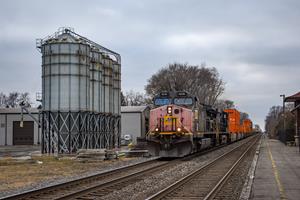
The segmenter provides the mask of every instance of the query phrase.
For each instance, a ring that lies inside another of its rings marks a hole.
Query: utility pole
[[[286,143],[286,135],[285,120],[285,94],[282,94],[279,96],[283,98],[283,128],[284,140],[285,145]]]

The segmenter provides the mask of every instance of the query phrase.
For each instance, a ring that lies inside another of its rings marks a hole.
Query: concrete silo
[[[113,63],[117,63],[120,67],[120,55],[86,38],[79,35],[69,28],[61,28],[55,34],[44,39],[38,40],[37,45],[42,54],[42,104],[43,108],[42,113],[42,151],[45,153],[70,153],[75,152],[80,148],[111,148],[118,144],[120,135],[120,113],[116,112],[120,107],[120,98],[114,97],[120,95],[120,88],[113,87]]]

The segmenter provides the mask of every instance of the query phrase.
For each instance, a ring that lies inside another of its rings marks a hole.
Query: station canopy
[[[293,102],[300,101],[300,92],[297,93],[291,96],[285,98],[284,101],[287,102]]]

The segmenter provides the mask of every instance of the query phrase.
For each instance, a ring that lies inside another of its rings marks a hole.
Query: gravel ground
[[[247,155],[242,161],[239,165],[238,167],[229,178],[222,188],[217,194],[214,199],[219,200],[227,200],[225,199],[232,200],[238,200],[239,198],[245,182],[247,178],[248,172],[253,160],[254,156],[256,152],[256,149],[258,142],[254,147],[252,147],[250,151]]]
[[[40,153],[40,151],[41,147],[37,145],[16,145],[14,146],[0,146],[0,158],[6,157],[9,156],[14,157],[23,156],[27,156],[33,153]]]
[[[246,142],[250,139],[249,138],[209,153],[198,157],[194,159],[189,161],[183,162],[165,171],[161,171],[146,177],[145,176],[143,180],[127,186],[122,189],[109,194],[98,199],[106,199],[104,200],[111,199],[118,200],[131,199],[129,200],[136,199],[144,199],[150,196],[173,183],[193,171],[202,166],[226,152],[241,144],[242,143]]]
[[[156,159],[155,157],[149,158],[144,158],[140,157],[142,158],[133,158],[129,160],[118,160],[113,162],[109,162],[105,165],[104,166],[102,161],[101,165],[102,166],[98,168],[86,169],[86,172],[66,177],[58,177],[60,178],[54,177],[50,177],[47,179],[22,187],[16,189],[12,189],[2,190],[0,193],[0,198],[11,195],[35,189],[37,189],[69,181],[77,179],[84,177],[93,175],[104,172],[110,171],[114,169],[131,165],[149,160]],[[3,181],[0,181],[0,185],[1,183]]]

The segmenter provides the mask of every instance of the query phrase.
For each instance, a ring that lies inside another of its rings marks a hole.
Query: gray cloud
[[[300,40],[299,36],[300,2],[296,0],[268,0],[240,1],[236,0],[224,1],[201,1],[193,0],[185,1],[175,0],[152,1],[148,0],[104,1],[55,1],[12,0],[1,2],[0,13],[0,79],[1,91],[8,92],[12,90],[35,92],[40,91],[41,85],[41,55],[35,50],[35,39],[54,33],[61,26],[69,26],[74,27],[75,31],[101,44],[118,52],[122,55],[122,90],[128,90],[132,89],[142,91],[147,79],[161,67],[175,61],[193,64],[200,64],[205,61],[209,66],[216,67],[227,84],[224,98],[233,99],[241,110],[248,112],[254,120],[261,125],[269,107],[275,104],[280,104],[279,93],[293,94],[299,90],[298,74],[300,73],[299,60]]]

